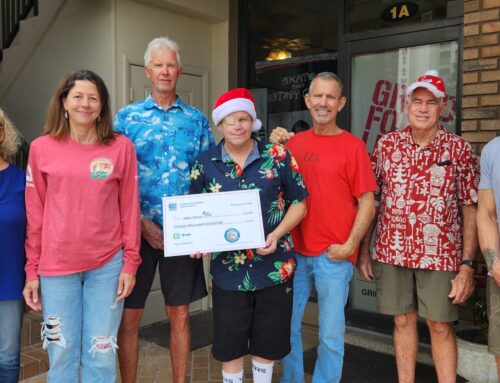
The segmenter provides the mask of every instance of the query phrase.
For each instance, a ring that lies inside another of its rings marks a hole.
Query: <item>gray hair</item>
[[[316,75],[312,80],[309,87],[308,93],[311,94],[312,92],[313,84],[316,79],[321,79],[327,81],[336,81],[340,88],[340,93],[342,97],[343,93],[343,84],[341,80],[337,75],[332,72],[321,72]]]
[[[22,137],[18,130],[14,126],[10,119],[6,116],[0,107],[0,131],[3,130],[3,139],[0,143],[0,157],[6,161],[14,157],[18,150],[22,142]]]
[[[160,37],[154,39],[150,41],[145,52],[144,56],[144,60],[145,66],[149,66],[151,62],[152,51],[161,51],[168,50],[172,51],[176,54],[176,58],[179,68],[182,68],[181,60],[180,55],[180,49],[177,43],[166,36]]]

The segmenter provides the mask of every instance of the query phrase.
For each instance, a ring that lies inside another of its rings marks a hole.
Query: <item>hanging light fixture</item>
[[[292,57],[291,53],[292,52],[286,49],[279,49],[277,53],[277,60],[281,60],[288,59]]]
[[[288,59],[292,57],[291,51],[285,48],[276,48],[271,50],[265,60],[270,61],[283,60]]]
[[[277,51],[274,49],[272,49],[266,57],[265,60],[268,61],[273,61],[277,60]]]

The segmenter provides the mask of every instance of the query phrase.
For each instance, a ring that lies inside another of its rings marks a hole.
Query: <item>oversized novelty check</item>
[[[198,194],[167,197],[163,197],[163,211],[164,253],[165,257],[190,254],[198,251],[203,252],[214,252],[265,247],[265,241],[260,202],[259,190],[238,191]]]

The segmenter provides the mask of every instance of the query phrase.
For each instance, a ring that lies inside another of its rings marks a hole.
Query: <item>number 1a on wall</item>
[[[400,7],[396,6],[395,6],[390,9],[390,14],[391,12],[392,19],[400,19],[406,17],[410,17],[410,13],[408,8],[407,5],[403,4]]]

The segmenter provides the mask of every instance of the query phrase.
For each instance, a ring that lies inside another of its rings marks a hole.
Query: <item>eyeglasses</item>
[[[250,117],[242,117],[236,120],[233,116],[227,116],[223,119],[226,125],[236,125],[237,123],[241,126],[242,125],[246,125],[250,123],[252,121]]]

